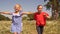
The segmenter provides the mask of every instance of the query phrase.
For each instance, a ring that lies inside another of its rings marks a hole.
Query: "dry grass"
[[[47,23],[45,27],[44,26],[44,30],[43,34],[60,34],[59,31],[60,33],[60,28],[57,27],[60,27],[60,25],[59,21],[47,21]],[[35,25],[36,27],[35,22],[36,21],[30,21],[24,20],[23,22],[24,26],[23,24],[23,29],[22,34],[37,34],[36,29]],[[0,21],[0,34],[13,34],[10,32],[11,22],[12,21]]]

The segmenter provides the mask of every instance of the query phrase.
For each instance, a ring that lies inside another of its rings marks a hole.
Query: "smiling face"
[[[43,6],[42,5],[38,5],[37,9],[39,13],[40,12],[41,12],[43,8]]]
[[[19,4],[16,4],[14,8],[16,12],[20,11],[21,7]]]

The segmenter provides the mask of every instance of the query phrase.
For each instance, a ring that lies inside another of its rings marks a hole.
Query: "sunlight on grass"
[[[47,21],[45,28],[44,26],[44,30],[43,34],[60,34],[59,31],[60,33],[60,28],[57,27],[60,27],[60,25],[59,21]],[[36,29],[35,25],[36,26],[34,19],[33,21],[29,21],[25,20],[23,22],[24,26],[23,24],[23,29],[22,34],[37,34]],[[0,34],[13,34],[10,32],[11,22],[12,21],[0,21]]]

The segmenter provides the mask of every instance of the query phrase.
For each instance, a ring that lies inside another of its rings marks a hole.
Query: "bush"
[[[3,20],[8,20],[8,21],[12,19],[8,19],[10,18],[4,16],[0,14],[0,21]]]

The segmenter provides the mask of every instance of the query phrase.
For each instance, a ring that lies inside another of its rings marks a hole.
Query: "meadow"
[[[47,21],[45,28],[44,26],[44,30],[43,34],[60,34],[60,22],[59,24],[60,20],[54,20],[52,21]],[[21,34],[37,34],[36,27],[35,28],[36,25],[34,20],[31,21],[23,20],[23,28],[22,26],[23,30]],[[10,32],[11,26],[11,21],[0,21],[0,34],[13,34]]]

